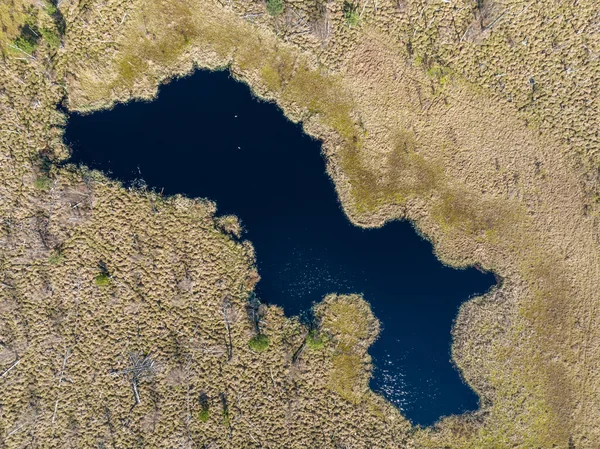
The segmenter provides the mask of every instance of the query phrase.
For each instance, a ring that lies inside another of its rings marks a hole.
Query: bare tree
[[[231,325],[235,318],[235,310],[233,305],[231,302],[229,295],[226,295],[222,302],[222,312],[227,333],[226,346],[227,348],[228,360],[232,360],[232,348]]]
[[[140,404],[141,400],[139,392],[139,385],[142,380],[148,379],[154,376],[156,371],[155,361],[151,358],[149,354],[145,355],[135,352],[131,352],[129,355],[129,365],[125,370],[113,372],[114,375],[125,375],[129,377],[134,395],[134,403],[133,407]]]

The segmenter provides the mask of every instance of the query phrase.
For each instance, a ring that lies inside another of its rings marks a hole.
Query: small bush
[[[99,273],[95,278],[95,283],[96,285],[101,287],[106,286],[110,284],[110,276],[106,273]]]
[[[36,47],[36,43],[33,43],[21,37],[18,37],[13,43],[13,45],[23,52],[28,54],[30,55],[34,52]]]
[[[52,182],[51,180],[48,176],[44,175],[40,175],[35,179],[34,184],[35,188],[42,191],[49,191],[52,186]]]
[[[257,352],[262,352],[268,348],[269,344],[269,338],[267,335],[263,334],[256,334],[249,342],[249,347],[253,350]]]
[[[34,53],[40,38],[39,30],[37,28],[32,22],[29,22],[24,24],[20,31],[20,35],[13,41],[13,45],[23,52],[31,55]]]
[[[210,414],[208,408],[206,409],[202,409],[197,415],[198,420],[202,422],[207,422],[210,416]]]
[[[59,36],[55,31],[47,29],[41,29],[40,32],[44,39],[49,45],[50,47],[55,49],[59,47],[61,42],[61,40]]]
[[[344,18],[346,22],[349,26],[357,26],[360,20],[360,16],[358,12],[358,8],[356,4],[348,2],[344,2],[343,11]]]
[[[324,344],[324,341],[317,331],[313,330],[311,331],[310,331],[306,339],[306,343],[309,348],[316,350],[323,348]]]
[[[64,258],[63,254],[59,251],[55,251],[48,259],[48,263],[54,265],[58,265],[62,262]]]
[[[58,10],[56,6],[52,3],[50,2],[46,2],[44,6],[44,8],[47,14],[51,16],[52,16],[58,12]]]
[[[203,422],[207,422],[210,416],[209,409],[210,404],[209,403],[208,397],[205,392],[201,393],[198,400],[199,402],[200,407],[200,411],[197,415],[199,421]]]
[[[228,403],[226,395],[224,393],[220,393],[220,398],[222,406],[222,411],[223,425],[227,427],[230,427],[230,417]]]
[[[284,6],[283,0],[267,0],[266,3],[267,10],[270,15],[274,17],[277,16],[283,12]]]

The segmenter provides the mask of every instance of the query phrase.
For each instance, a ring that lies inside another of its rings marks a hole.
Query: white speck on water
[[[385,358],[376,369],[379,373],[378,377],[379,379],[379,390],[393,403],[403,412],[406,407],[411,401],[410,399],[414,397],[415,392],[409,392],[409,387],[406,383],[405,374],[400,368],[403,364],[400,360],[394,360],[386,351]]]
[[[291,297],[300,298],[309,296],[313,293],[321,291],[326,288],[328,293],[349,289],[352,285],[340,270],[340,267],[334,265],[329,262],[327,256],[319,254],[311,248],[294,249],[294,257],[284,265],[279,268],[279,279],[283,280],[286,284],[286,290]],[[297,276],[300,272],[301,276]]]

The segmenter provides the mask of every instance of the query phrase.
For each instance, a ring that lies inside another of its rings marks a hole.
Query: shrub
[[[40,38],[39,30],[37,28],[31,21],[26,22],[20,30],[20,35],[13,41],[13,45],[23,52],[30,55],[34,53]]]
[[[209,402],[208,397],[205,392],[201,393],[198,400],[199,402],[200,407],[200,411],[197,415],[199,421],[203,422],[207,422],[209,418],[210,415],[209,410]]]
[[[284,7],[283,0],[267,0],[266,3],[267,10],[270,15],[274,17],[277,16],[283,12]]]
[[[220,393],[220,398],[222,406],[222,411],[223,425],[227,427],[231,426],[230,425],[230,417],[228,403],[226,395],[224,393]]]
[[[35,51],[36,45],[38,43],[31,42],[21,37],[18,37],[13,43],[13,45],[23,52],[28,54],[30,55]]]
[[[45,29],[41,29],[40,32],[44,39],[49,45],[50,47],[55,49],[59,47],[61,42],[59,35],[54,31],[53,30]]]
[[[202,409],[197,415],[199,421],[203,422],[207,422],[210,416],[209,410],[207,409]]]
[[[51,188],[52,184],[51,180],[48,176],[44,175],[40,175],[35,179],[34,184],[35,188],[42,191],[47,191]]]
[[[54,265],[58,265],[62,262],[64,258],[63,254],[59,251],[55,251],[48,259],[48,263]]]
[[[95,278],[95,283],[96,285],[101,287],[106,286],[110,284],[110,276],[106,273],[99,273]]]
[[[313,330],[311,330],[307,336],[306,341],[306,343],[309,348],[317,350],[323,348],[324,344],[324,341],[317,331]]]
[[[267,335],[263,334],[256,334],[249,342],[249,347],[253,350],[257,352],[261,352],[267,349],[269,345],[269,338]]]
[[[47,14],[51,16],[52,16],[58,12],[57,6],[50,2],[46,2],[44,5],[44,8]]]
[[[357,5],[353,3],[348,2],[344,2],[343,11],[344,18],[346,22],[349,26],[355,26],[359,24],[360,18],[358,11]]]

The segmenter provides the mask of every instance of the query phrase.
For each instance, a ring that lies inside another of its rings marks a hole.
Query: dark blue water
[[[288,315],[298,314],[329,293],[363,293],[384,326],[381,335],[370,351],[376,365],[371,387],[398,406],[413,423],[429,426],[442,416],[477,409],[479,399],[463,381],[450,360],[451,327],[460,304],[472,295],[485,292],[496,282],[494,276],[474,269],[458,270],[443,266],[434,256],[430,243],[420,238],[408,222],[392,222],[381,229],[364,230],[352,225],[341,210],[333,185],[326,174],[320,143],[303,134],[301,127],[288,121],[276,106],[253,98],[247,86],[234,80],[225,72],[198,71],[193,75],[162,87],[158,99],[151,103],[135,102],[85,116],[74,114],[69,119],[65,139],[73,148],[72,161],[110,172],[113,177],[129,182],[141,178],[151,187],[168,194],[179,193],[216,200],[219,213],[239,215],[246,230],[245,237],[254,243],[261,280],[256,292],[263,301],[283,306]]]

